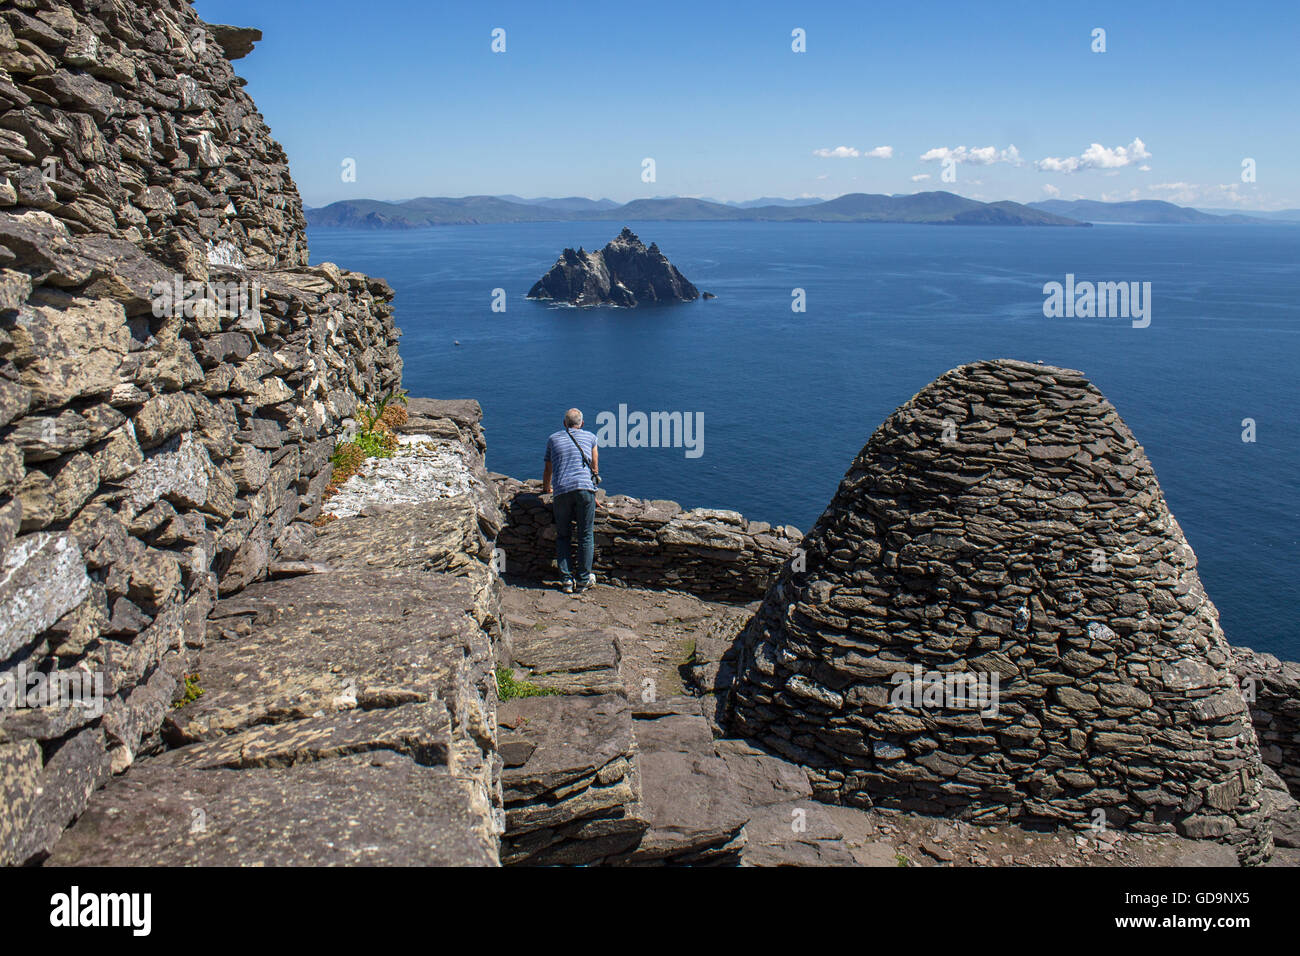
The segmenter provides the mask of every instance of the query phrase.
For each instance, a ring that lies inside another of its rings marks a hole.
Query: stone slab
[[[195,769],[274,767],[341,757],[354,753],[387,750],[404,754],[422,766],[456,770],[450,718],[442,701],[363,711],[350,711],[282,723],[255,726],[239,732],[170,751],[158,759],[159,763]]]
[[[474,810],[473,785],[389,750],[281,767],[199,770],[145,760],[97,794],[89,809],[60,840],[47,866],[290,866],[363,865],[496,866],[495,842],[482,814]]]
[[[512,650],[514,665],[527,671],[527,679],[541,686],[557,690],[565,694],[619,694],[623,692],[623,684],[619,666],[622,655],[617,634],[605,629],[563,629],[551,628],[544,632],[525,631],[515,635]]]
[[[809,799],[768,805],[760,808],[751,816],[745,827],[746,843],[742,853],[742,865],[764,867],[787,866],[819,867],[824,866],[860,866],[844,840],[843,836],[824,806]]]
[[[364,708],[442,698],[456,719],[473,717],[462,713],[491,667],[491,651],[486,637],[466,611],[471,586],[463,579],[447,575],[375,571],[327,573],[260,583],[218,603],[212,613],[208,641],[197,666],[205,694],[168,718],[167,733],[174,743],[203,741],[259,723],[306,718],[352,706]]]

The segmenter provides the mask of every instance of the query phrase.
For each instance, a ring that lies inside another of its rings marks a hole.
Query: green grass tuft
[[[503,701],[523,698],[560,695],[560,691],[550,688],[545,688],[530,682],[516,679],[510,668],[499,665],[495,670],[499,699]]]
[[[199,685],[200,674],[196,673],[183,676],[183,693],[181,699],[172,702],[173,709],[179,709],[203,696],[204,691]]]

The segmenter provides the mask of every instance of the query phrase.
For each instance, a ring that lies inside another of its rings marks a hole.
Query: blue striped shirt
[[[576,490],[596,491],[591,476],[573,440],[580,445],[588,461],[592,461],[592,451],[596,445],[596,435],[583,429],[558,430],[548,438],[545,461],[552,465],[552,481],[554,493],[561,494]],[[571,433],[574,440],[569,439]]]

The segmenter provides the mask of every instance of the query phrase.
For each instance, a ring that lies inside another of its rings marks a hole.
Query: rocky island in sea
[[[618,236],[599,251],[591,252],[566,248],[554,265],[529,291],[528,298],[555,301],[577,306],[611,306],[634,307],[641,302],[694,301],[701,293],[668,260],[654,242],[647,248],[629,228],[624,227]]]

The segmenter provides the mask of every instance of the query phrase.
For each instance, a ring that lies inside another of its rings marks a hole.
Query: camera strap
[[[577,449],[584,464],[588,470],[594,477],[596,473],[581,446],[577,441],[571,430],[566,426],[565,428],[566,432]]]

